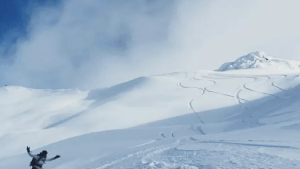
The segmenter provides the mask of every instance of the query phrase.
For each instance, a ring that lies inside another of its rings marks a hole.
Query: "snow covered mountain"
[[[51,157],[60,154],[61,158],[45,164],[44,169],[81,169],[146,168],[153,169],[157,168],[176,169],[242,169],[252,168],[295,169],[300,167],[300,94],[300,76],[299,62],[283,60],[270,57],[261,52],[255,52],[240,58],[234,62],[225,64],[217,71],[178,72],[154,76],[142,77],[107,88],[88,91],[74,90],[39,90],[13,86],[4,87],[0,88],[0,142],[2,146],[0,153],[0,168],[18,169],[29,165],[30,159],[26,152],[26,146],[30,146],[35,154],[46,149]]]
[[[300,70],[300,62],[296,61],[292,61],[274,58],[266,55],[264,52],[258,52],[253,52],[247,55],[243,56],[239,58],[234,62],[229,62],[222,65],[219,69],[219,71],[223,71],[240,69],[244,69],[257,68],[281,71],[294,70]]]

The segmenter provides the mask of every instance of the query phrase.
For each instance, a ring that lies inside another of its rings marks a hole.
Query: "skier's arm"
[[[44,160],[46,161],[50,161],[54,160],[61,157],[59,155],[58,156],[57,154],[55,157],[48,159]]]
[[[37,158],[37,155],[33,155],[30,151],[30,147],[27,146],[27,152],[30,157]]]

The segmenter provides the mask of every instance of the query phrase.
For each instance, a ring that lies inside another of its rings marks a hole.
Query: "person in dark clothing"
[[[32,168],[33,169],[42,169],[43,163],[44,165],[46,161],[50,161],[54,160],[61,157],[59,156],[61,155],[56,155],[55,157],[48,159],[47,160],[47,156],[48,152],[45,150],[44,150],[40,153],[36,155],[32,154],[30,150],[30,147],[27,147],[27,151],[29,156],[32,157],[32,161],[31,161],[30,165]]]

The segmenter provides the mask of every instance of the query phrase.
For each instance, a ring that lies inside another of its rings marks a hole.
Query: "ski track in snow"
[[[178,85],[183,88],[186,89],[197,89],[201,91],[201,94],[199,95],[203,95],[205,91],[203,88],[197,87],[189,87],[182,85],[182,82],[188,77],[188,73],[185,73],[185,77],[181,82],[180,81]],[[188,105],[191,109],[193,112],[197,117],[202,124],[206,124],[205,123],[196,112],[195,109],[194,109],[192,104],[195,99],[196,98],[192,98],[190,102],[189,101]],[[202,133],[204,133],[203,130]]]
[[[287,149],[296,150],[297,148],[286,146],[262,144],[252,144],[235,142],[213,141],[199,141],[193,138],[185,138],[170,144],[162,146],[149,148],[130,154],[122,158],[100,164],[101,167],[90,167],[84,169],[112,169],[116,168],[125,169],[132,168],[155,169],[243,169],[260,169],[265,168],[280,169],[284,168],[289,169],[300,168],[300,161],[283,158],[278,156],[265,153],[261,151],[261,148],[268,149]]]
[[[281,78],[278,79],[271,82],[271,85],[277,88],[282,91],[286,92],[286,90],[276,85],[275,86],[275,82],[280,80],[284,78],[287,78],[287,75],[282,75]]]
[[[251,88],[246,85],[248,85],[252,83],[256,83],[255,84],[258,85],[262,84],[271,79],[271,77],[266,75],[261,75],[256,77],[252,76],[243,76],[239,75],[235,76],[229,75],[216,75],[219,76],[223,77],[221,78],[216,78],[219,79],[230,79],[243,78],[247,78],[252,79],[252,81],[244,83],[242,86],[242,89],[239,90],[247,90],[251,92],[262,94],[273,97],[280,99],[286,99],[286,97],[282,97],[278,96],[275,94],[268,93],[266,92],[262,92],[255,89]],[[273,80],[269,85],[270,86],[278,89],[282,91],[287,91],[283,89],[274,84],[274,82],[279,80],[281,79],[275,79],[277,80]],[[254,82],[258,80],[258,77],[261,77],[266,78],[261,82],[257,83]],[[216,77],[205,76],[203,77],[210,78],[214,78]],[[283,77],[287,77],[287,75],[280,75]],[[236,96],[227,95],[230,97],[234,97]],[[249,100],[242,99],[240,100],[247,101]],[[242,91],[240,91],[236,93],[240,93]],[[239,96],[238,98],[240,98]]]
[[[255,147],[261,147],[274,148],[278,148],[293,149],[300,149],[295,147],[290,146],[274,145],[262,144],[246,143],[235,142],[231,141],[232,142],[226,141],[222,140],[224,141],[199,141],[196,143],[202,143],[217,144],[221,144],[236,145],[246,146]]]
[[[278,96],[275,94],[273,94],[259,91],[254,89],[247,86],[248,85],[251,83],[255,83],[257,85],[262,84],[271,79],[271,77],[267,75],[251,76],[243,76],[239,75],[235,76],[229,75],[217,75],[219,76],[223,76],[229,79],[232,78],[247,78],[252,79],[252,81],[244,83],[243,86],[243,88],[249,91],[262,94],[269,96],[276,97],[274,98],[286,99],[283,97]],[[279,80],[281,79],[277,79],[273,81],[269,84],[269,86],[274,87],[282,91],[286,91],[285,90],[281,88],[274,84],[274,82]],[[264,81],[257,83],[254,82],[257,81],[259,77],[261,77],[265,78]],[[283,76],[280,78],[287,77],[287,75],[286,75],[277,75],[279,76]],[[208,75],[207,77],[209,77]]]
[[[194,77],[193,79],[196,80],[206,80],[212,82],[213,84],[209,86],[206,86],[204,89],[205,91],[221,95],[233,98],[235,98],[235,95],[231,95],[224,93],[219,92],[211,90],[210,90],[207,88],[213,85],[217,84],[217,82],[213,80],[210,79],[214,79],[214,77],[205,76],[201,75],[201,76],[209,79],[210,80],[205,79],[199,79]],[[234,79],[232,78],[215,78],[217,79]],[[239,97],[239,99],[245,101],[249,101],[245,99]],[[238,103],[240,102],[238,101],[237,101]]]
[[[234,95],[229,95],[224,93],[213,91],[206,88],[210,87],[208,86],[207,86],[203,89],[208,92],[217,94],[225,96],[232,98],[234,98],[237,103],[243,108],[246,110],[247,110],[247,108],[242,102],[242,101],[249,102],[249,101],[240,97],[239,94],[240,93],[242,89],[238,90],[237,89],[234,93]],[[200,74],[200,76],[210,79],[209,80],[205,79],[199,79],[195,77],[197,75],[195,74],[196,75],[192,78],[195,80],[206,80],[211,82],[214,84],[210,85],[211,86],[217,84],[217,82],[213,80],[212,81],[211,79],[213,79],[213,77],[205,76]],[[220,78],[215,78],[218,79],[233,79],[230,77],[231,78],[226,78],[222,77]],[[228,119],[235,116],[239,114],[240,113],[238,113],[234,115],[228,118]],[[225,119],[227,119],[226,117]]]
[[[257,85],[263,84],[264,83],[271,79],[271,77],[266,75],[261,75],[256,77],[250,76],[243,76],[237,75],[239,76],[225,75],[216,75],[219,77],[213,77],[209,75],[203,76],[205,75],[200,75],[203,77],[210,79],[230,79],[243,78],[247,78],[252,79],[252,81],[242,84],[242,87],[238,87],[240,88],[236,90],[233,96],[227,94],[223,94],[224,95],[230,97],[234,97],[237,102],[246,110],[250,110],[249,109],[248,107],[244,105],[242,101],[246,101],[249,102],[248,100],[240,98],[240,94],[243,90],[247,90],[251,92],[262,94],[273,97],[277,99],[287,99],[291,97],[281,97],[274,94],[263,92],[256,90],[247,86],[248,85],[252,83],[254,83]],[[280,80],[282,78],[286,78],[288,76],[286,75],[279,75],[282,77],[278,79],[273,80],[269,85],[270,86],[278,89],[281,91],[287,92],[283,89],[274,84],[275,82]],[[273,111],[281,107],[282,105],[282,103],[278,104],[280,105],[276,105],[276,107],[274,109],[270,110],[268,114]],[[259,77],[261,77],[266,78],[261,82],[257,83],[254,81],[257,81]],[[222,94],[222,93],[216,92],[215,91],[207,90],[207,86],[205,89],[205,91],[216,93],[218,94]],[[250,111],[249,113],[248,111],[249,117],[253,117],[253,112]],[[235,114],[235,115],[228,117],[228,119],[233,117],[239,114],[240,113]],[[210,81],[216,84],[217,82],[213,80]],[[295,78],[300,76],[296,74]],[[201,80],[203,79],[199,79],[193,78],[196,80]]]
[[[227,94],[223,94],[219,92],[216,92],[208,90],[208,92],[216,93],[217,94],[221,94],[229,97],[233,97],[238,104],[243,108],[246,110],[248,110],[248,109],[244,104],[242,101],[249,102],[249,100],[244,99],[239,96],[240,92],[244,89],[241,87],[237,87],[239,88],[234,91],[234,95],[232,96]],[[202,75],[201,75],[202,77],[210,79],[232,79],[237,77],[213,77]],[[238,113],[234,115],[227,118],[224,119],[229,119],[241,113]],[[196,80],[200,80],[202,79],[198,79],[194,78]],[[216,83],[216,81],[212,81],[214,82],[215,85]]]
[[[247,106],[245,106],[241,100],[245,100],[240,98],[240,93],[242,90],[241,86],[240,88],[239,86],[240,89],[237,89],[235,92],[234,97],[237,102],[245,109],[248,110]]]
[[[166,138],[165,134],[162,132],[159,134],[164,138]]]
[[[247,84],[252,83],[253,83],[257,80],[259,79],[256,77],[250,77],[248,78],[253,78],[253,81],[251,82],[245,83],[243,86],[243,88],[249,91],[251,91],[257,93],[263,94],[269,96],[275,97],[276,98],[281,99],[281,97],[277,96],[277,95],[264,92],[258,91],[247,86]],[[260,84],[264,83],[270,79],[270,78],[269,76],[265,76],[266,79],[262,82],[258,83],[255,84]]]
[[[128,148],[134,148],[139,147],[150,144],[155,142],[157,140],[153,140],[151,141],[137,145],[130,147]]]
[[[249,90],[249,91],[262,94],[274,96],[272,97],[277,97],[272,95],[272,94],[258,91],[249,87],[247,87],[247,84],[254,83],[256,83],[254,82],[258,80],[258,78],[257,77],[247,76],[234,76],[230,75],[232,76],[226,75],[217,75],[219,76],[226,77],[222,79],[230,79],[243,78],[247,78],[252,79],[252,81],[244,83],[243,85],[243,89]],[[257,83],[255,84],[261,84],[265,82],[271,78],[268,76],[259,76],[262,77],[266,78],[263,82]],[[213,77],[207,76],[204,77],[211,78]],[[232,97],[234,96],[229,96]]]
[[[195,87],[190,87],[182,85],[182,82],[179,83],[179,84],[182,88],[191,89],[198,89],[202,91],[201,95],[204,95],[206,91],[207,92],[213,93],[225,96],[232,98],[236,98],[236,96],[234,95],[229,95],[225,93],[218,92],[211,90],[208,89],[209,86],[213,86],[213,85],[217,84],[217,82],[213,80],[209,79],[210,80],[206,79],[197,79],[196,77],[197,73],[196,71],[193,77],[193,80],[201,81],[200,80],[211,82],[213,84],[203,87],[205,88]],[[189,106],[192,110],[197,116],[199,119],[199,117],[196,112],[196,111],[193,107],[192,105],[193,101],[197,98],[193,98],[188,104]],[[241,98],[238,95],[238,100],[248,101],[248,100]],[[240,104],[242,104],[241,101],[236,101]],[[187,78],[187,74],[186,72],[186,76],[183,81]],[[202,120],[200,121],[204,123],[202,124],[205,124]]]
[[[116,159],[116,160],[100,162],[95,166],[101,166],[99,167],[94,167],[92,166],[84,168],[87,169],[104,169],[123,168],[137,168],[141,167],[141,163],[143,166],[143,162],[139,160],[146,157],[147,156],[153,156],[159,152],[172,148],[178,145],[178,143],[177,142],[167,145],[165,145],[154,147],[144,149],[128,155],[124,157]],[[132,160],[136,161],[137,159],[140,164],[134,163],[132,163]],[[129,164],[125,161],[130,161]]]
[[[237,93],[235,97],[236,97],[238,102],[247,110],[249,109],[245,106],[243,106],[243,103],[238,99],[240,94],[242,90],[247,90],[251,92],[258,93],[273,97],[279,100],[284,100],[289,99],[294,96],[285,97],[287,96],[278,96],[275,94],[268,93],[266,92],[262,92],[249,87],[247,85],[254,83],[257,85],[262,84],[266,82],[271,79],[271,77],[266,75],[261,75],[256,77],[250,76],[231,76],[225,75],[225,77],[217,78],[215,79],[221,79],[240,78],[250,78],[253,80],[252,81],[244,83],[242,87],[242,89],[237,90],[236,93]],[[300,109],[295,110],[286,112],[285,113],[281,113],[277,115],[268,115],[272,112],[282,107],[283,103],[284,102],[279,102],[280,103],[264,114],[267,114],[260,118],[268,117],[272,117],[279,116],[283,115],[288,114],[299,111]],[[275,82],[283,79],[288,77],[288,75],[276,75],[281,77],[277,79],[275,79],[271,82],[270,82],[269,86],[272,87],[276,88],[283,92],[286,92],[286,90],[276,85]],[[277,122],[275,124],[291,121],[296,118],[294,117],[283,121]],[[263,77],[265,78],[262,82],[256,83],[254,82],[257,81],[259,77]],[[253,112],[249,112],[249,117],[253,117]],[[299,87],[298,83],[297,85],[292,87],[292,88]],[[298,78],[299,76],[300,75],[295,75],[294,78]],[[214,77],[206,76],[204,77],[211,78],[216,78]]]

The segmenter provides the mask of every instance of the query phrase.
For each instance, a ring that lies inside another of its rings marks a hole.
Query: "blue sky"
[[[1,44],[3,52],[6,53],[16,40],[21,36],[27,35],[26,34],[26,26],[29,20],[29,15],[26,11],[27,8],[29,4],[29,0],[2,0],[0,3],[0,41],[2,42],[6,42]],[[2,57],[3,59],[3,54]]]
[[[14,44],[17,39],[23,36],[26,36],[26,30],[32,13],[30,12],[36,8],[44,6],[56,6],[60,2],[62,1],[56,0],[2,0],[0,3],[0,41],[3,42],[4,40],[6,51],[12,45]]]
[[[27,24],[29,20],[29,16],[26,10],[29,4],[29,0],[4,0],[0,2],[0,21],[1,25],[0,30],[0,38],[2,39],[7,34],[13,30],[18,31],[23,34],[25,33],[26,24]]]

